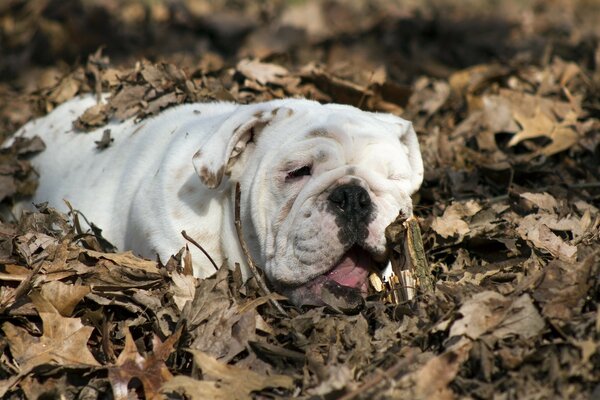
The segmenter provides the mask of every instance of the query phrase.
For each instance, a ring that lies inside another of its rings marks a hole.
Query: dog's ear
[[[406,145],[407,151],[407,155],[412,172],[411,175],[411,194],[418,190],[422,183],[424,175],[424,169],[420,147],[416,133],[411,122],[392,114],[384,113],[372,113],[376,118],[384,122],[396,124],[400,126],[400,133],[399,138],[402,144]]]
[[[256,141],[263,128],[281,115],[289,115],[291,110],[286,109],[282,112],[282,107],[276,107],[269,103],[239,106],[217,127],[215,131],[208,135],[193,157],[193,165],[203,184],[210,188],[215,188],[219,186],[225,174],[229,173],[232,167],[249,144]]]
[[[400,141],[407,147],[409,163],[411,166],[412,171],[411,180],[412,193],[416,192],[422,184],[424,176],[424,169],[420,147],[416,133],[411,122],[402,119],[401,126]]]

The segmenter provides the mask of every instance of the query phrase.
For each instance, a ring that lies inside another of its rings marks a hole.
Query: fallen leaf
[[[541,148],[538,153],[548,156],[555,154],[568,149],[578,142],[579,136],[571,127],[563,123],[559,124],[554,118],[545,113],[538,107],[531,118],[522,113],[517,111],[513,112],[514,117],[521,126],[521,130],[512,137],[508,144],[509,146],[513,146],[527,139],[531,139],[543,136],[550,139],[551,143]]]
[[[444,238],[448,238],[457,235],[461,237],[470,232],[469,224],[465,220],[466,218],[471,217],[481,210],[481,206],[474,200],[471,200],[465,203],[454,202],[444,210],[444,214],[440,217],[435,217],[431,226],[434,231]]]
[[[496,292],[484,291],[473,296],[460,307],[459,312],[463,317],[455,321],[450,328],[449,337],[458,336],[465,336],[473,340],[477,339],[485,335],[490,335],[498,340],[510,336],[518,336],[527,339],[540,334],[545,324],[532,302],[529,294],[524,294],[516,298],[506,297]]]
[[[555,119],[549,116],[537,108],[532,118],[518,112],[514,113],[514,117],[521,126],[521,130],[514,135],[508,143],[509,146],[514,146],[523,140],[545,136],[550,137],[555,127],[556,122]]]
[[[592,254],[582,261],[578,262],[568,262],[560,260],[554,260],[550,261],[544,270],[542,279],[534,290],[533,297],[537,302],[541,304],[543,315],[550,319],[563,324],[571,321],[574,316],[580,315],[582,307],[592,282],[590,278],[597,255]]]
[[[53,103],[51,104],[57,105],[61,104],[74,97],[77,93],[81,84],[73,75],[69,75],[64,77],[55,88],[53,88],[48,96],[48,100]],[[53,108],[51,108],[47,111],[49,111]]]
[[[261,62],[257,60],[250,60],[246,59],[239,62],[236,67],[238,71],[248,78],[256,81],[262,85],[269,83],[279,84],[282,78],[289,74],[288,73],[287,69],[281,66],[274,64]]]
[[[431,359],[421,368],[414,374],[415,390],[414,399],[450,399],[454,398],[453,393],[449,386],[458,373],[461,366],[467,360],[471,344],[467,342],[456,346]]]
[[[171,287],[172,288],[173,298],[179,310],[183,310],[186,303],[193,300],[196,288],[197,278],[190,275],[184,275],[174,270],[171,274],[171,278],[173,283]]]
[[[87,343],[94,328],[83,325],[80,318],[69,318],[63,317],[56,312],[39,312],[42,323],[42,336],[38,337],[30,335],[28,331],[6,321],[2,326],[13,356],[18,364],[21,376],[30,372],[33,368],[43,365],[57,365],[72,368],[87,368],[100,366],[88,348]]]
[[[147,272],[156,274],[160,273],[157,266],[157,262],[143,259],[136,256],[130,251],[119,253],[104,253],[92,250],[88,250],[86,249],[81,252],[92,258],[108,260],[118,265],[133,269],[139,269]]]
[[[555,220],[554,216],[530,214],[524,217],[514,216],[516,225],[517,223],[516,231],[524,240],[528,240],[536,247],[548,252],[562,260],[571,261],[575,259],[577,252],[577,247],[566,242],[552,231],[548,225],[552,225]]]
[[[157,396],[162,385],[173,377],[165,363],[170,354],[174,351],[174,345],[178,341],[181,334],[181,328],[163,342],[162,342],[154,335],[152,353],[144,357],[138,351],[132,336],[128,329],[125,329],[125,344],[115,364],[108,367],[108,378],[113,389],[113,394],[116,400],[124,400],[128,399],[128,386],[132,379],[138,379],[143,385],[145,398],[151,399]]]
[[[535,193],[528,192],[522,193],[519,196],[533,203],[540,209],[550,212],[555,212],[558,208],[558,203],[556,199],[551,195],[545,192],[543,193]]]
[[[344,389],[352,380],[353,375],[351,370],[346,365],[332,365],[331,370],[326,379],[320,382],[318,386],[309,390],[309,394],[317,396],[326,396]]]
[[[50,302],[62,316],[71,316],[75,308],[83,298],[86,295],[91,292],[91,288],[89,286],[81,285],[74,285],[68,284],[58,281],[52,281],[42,285],[40,292],[44,299]]]
[[[100,103],[90,107],[74,122],[74,128],[81,130],[88,130],[92,128],[101,126],[105,125],[108,121],[109,117],[109,109],[108,105],[104,103]]]

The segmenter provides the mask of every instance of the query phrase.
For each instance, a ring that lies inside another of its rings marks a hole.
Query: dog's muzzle
[[[352,243],[359,243],[365,240],[368,234],[367,226],[372,219],[374,208],[370,197],[367,191],[361,186],[354,184],[344,184],[335,188],[328,197],[329,210],[336,216],[336,223],[340,227],[339,236],[340,241],[345,244]]]
[[[335,221],[338,228],[338,238],[344,246],[344,251],[325,273],[302,285],[295,287],[285,287],[281,289],[295,304],[317,305],[331,304],[332,299],[339,309],[356,309],[356,305],[362,303],[368,289],[367,281],[369,273],[380,269],[380,262],[375,261],[374,254],[365,248],[365,242],[369,234],[368,227],[375,217],[375,207],[367,190],[359,185],[350,183],[337,186],[330,193],[327,198],[328,211],[335,217]]]

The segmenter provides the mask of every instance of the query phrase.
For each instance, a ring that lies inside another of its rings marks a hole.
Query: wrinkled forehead
[[[336,105],[318,105],[313,107],[290,108],[292,112],[286,112],[284,118],[279,118],[271,125],[269,130],[271,134],[280,134],[285,131],[284,136],[291,139],[299,140],[315,138],[322,138],[331,139],[344,142],[349,139],[362,137],[369,139],[398,141],[401,128],[399,124],[380,119],[375,114],[362,111],[352,107]]]

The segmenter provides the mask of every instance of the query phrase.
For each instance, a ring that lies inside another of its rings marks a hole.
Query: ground
[[[360,311],[348,316],[330,308],[296,309],[276,295],[259,289],[254,280],[241,289],[239,275],[222,268],[216,276],[199,282],[179,267],[185,251],[161,264],[114,250],[80,214],[62,215],[45,206],[15,222],[9,213],[12,203],[35,191],[36,175],[27,160],[31,154],[44,149],[39,141],[19,143],[0,152],[0,196],[3,221],[0,225],[0,392],[3,398],[218,398],[511,399],[600,398],[600,117],[600,3],[594,0],[452,1],[312,1],[72,0],[4,0],[0,5],[0,138],[6,138],[27,121],[82,92],[113,92],[109,105],[93,108],[75,124],[82,130],[103,125],[109,118],[145,117],[177,103],[220,99],[248,102],[291,96],[350,104],[368,110],[391,112],[413,121],[421,142],[426,171],[424,184],[414,199],[427,261],[433,278],[433,290],[419,285],[415,299],[397,304],[375,293]],[[99,148],[111,145],[109,131]]]

